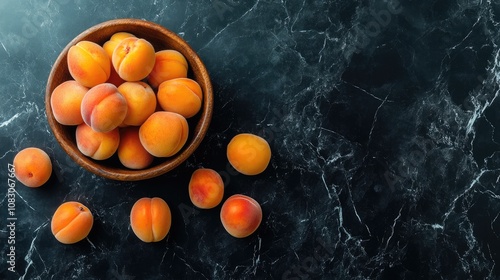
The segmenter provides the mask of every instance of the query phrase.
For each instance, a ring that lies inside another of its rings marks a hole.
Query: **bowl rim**
[[[74,161],[79,165],[88,171],[104,178],[122,181],[136,181],[150,179],[164,174],[174,169],[186,161],[194,152],[199,147],[207,132],[212,118],[213,102],[213,90],[209,75],[204,64],[198,55],[184,39],[174,32],[157,23],[141,19],[129,18],[122,18],[105,21],[95,25],[83,31],[69,42],[60,53],[52,66],[47,81],[45,92],[45,104],[46,116],[50,127],[57,141],[63,149],[70,157]],[[175,42],[182,49],[176,49],[185,56],[191,68],[196,68],[198,73],[201,77],[197,81],[203,89],[203,100],[199,118],[194,129],[190,129],[193,133],[186,144],[179,153],[169,158],[165,158],[166,161],[144,169],[136,170],[132,169],[107,166],[82,154],[74,143],[62,132],[69,127],[60,124],[56,121],[52,112],[51,104],[50,100],[53,89],[57,86],[54,81],[54,77],[57,75],[56,70],[62,63],[67,63],[66,58],[70,47],[81,41],[100,30],[108,28],[117,28],[124,32],[131,32],[131,25],[137,28],[146,28],[167,37]]]

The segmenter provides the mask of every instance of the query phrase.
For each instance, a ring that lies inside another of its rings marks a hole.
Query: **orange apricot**
[[[107,132],[113,130],[121,124],[127,115],[128,106],[127,101],[123,95],[118,91],[117,87],[109,83],[103,83],[91,88],[84,97],[81,104],[81,112],[84,122],[98,132]]]
[[[74,80],[75,80],[84,86],[90,88],[106,81],[107,81],[110,75],[110,68],[111,66],[110,59],[102,47],[94,42],[86,41],[81,41],[69,48],[67,56],[67,62],[69,71]]]
[[[171,226],[171,212],[167,203],[163,199],[156,197],[151,198],[142,198],[135,202],[131,210],[130,217],[130,221],[131,227],[135,235],[141,240],[148,243],[161,241],[165,238],[169,231]]]
[[[113,67],[121,78],[126,81],[139,81],[147,77],[153,69],[155,62],[155,51],[153,46],[147,40],[134,37],[128,37],[119,42],[115,48],[111,59]]]
[[[111,68],[109,80],[108,78],[107,83],[111,83],[118,87],[123,83],[125,82],[118,74],[112,64],[111,60],[114,50],[119,43],[124,39],[130,37],[134,37],[136,36],[132,34],[127,32],[117,32],[110,37],[110,39],[103,44],[103,48],[107,54],[110,59]]]
[[[117,152],[120,162],[126,167],[132,169],[142,169],[147,167],[153,162],[154,158],[142,145],[140,141],[139,134],[139,128],[131,126],[132,127],[120,128],[120,141]]]
[[[110,37],[110,39],[103,44],[103,47],[110,59],[112,57],[114,50],[116,47],[123,39],[131,37],[135,37],[136,36],[132,34],[127,32],[117,32]]]
[[[181,150],[187,140],[189,131],[187,120],[182,116],[176,113],[161,111],[153,113],[140,127],[139,134],[141,143],[148,152],[154,156],[159,157],[169,157],[174,155]]]
[[[51,231],[55,238],[60,242],[64,244],[72,244],[80,241],[87,237],[91,230],[93,225],[93,216],[90,210],[84,205],[75,201],[71,201],[61,204],[56,210],[51,221]]]
[[[163,50],[156,52],[155,57],[155,64],[153,69],[147,78],[149,83],[153,88],[157,88],[164,81],[176,78],[186,78],[188,70],[188,63],[184,56],[178,51],[169,49],[170,50]]]
[[[28,187],[36,188],[41,186],[46,183],[49,179],[52,173],[52,164],[50,158],[46,152],[41,149],[33,147],[29,147],[22,150],[17,153],[13,160],[14,169],[15,169],[14,173],[16,178],[23,184]]]
[[[202,104],[202,90],[199,84],[194,80],[187,78],[175,78],[161,83],[157,94],[158,102],[163,110],[177,113],[182,115],[186,118],[190,118],[198,113]]]
[[[220,214],[220,218],[223,226],[230,235],[237,238],[244,238],[254,233],[259,226],[262,220],[262,210],[259,203],[251,197],[245,195],[237,194],[230,197],[223,203]]]
[[[57,122],[64,125],[78,125],[84,122],[81,113],[81,103],[84,96],[89,89],[83,86],[79,83],[73,80],[69,80],[61,84],[54,89],[51,95],[50,102],[52,110],[53,115]]]
[[[266,140],[256,135],[247,133],[241,133],[232,138],[227,147],[227,157],[231,165],[239,172],[246,175],[256,175],[262,173],[267,167],[270,161],[271,155],[271,150],[269,145]]]
[[[220,175],[215,171],[211,169],[202,168],[194,171],[192,175],[188,186],[189,196],[192,203],[197,207],[203,209],[210,209],[216,207],[222,201],[224,192],[224,184],[222,179]]]
[[[125,82],[118,87],[118,91],[126,98],[128,108],[126,116],[122,123],[125,125],[140,126],[151,114],[155,112],[156,107],[157,103],[156,96],[152,88],[147,84],[143,82]]]
[[[110,158],[114,154],[118,148],[120,140],[119,130],[116,128],[108,132],[98,132],[93,129],[89,126],[84,123],[76,127],[76,138],[77,148],[85,155],[96,160],[102,160]]]

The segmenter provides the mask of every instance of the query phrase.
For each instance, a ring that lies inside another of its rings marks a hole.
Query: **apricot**
[[[182,116],[176,113],[170,112],[161,111],[153,113],[140,127],[139,132],[140,140],[145,149],[154,156],[159,157],[169,157],[174,155],[183,147],[187,140],[189,131],[187,120]]]
[[[64,125],[78,125],[84,122],[81,113],[81,103],[84,96],[89,89],[83,86],[79,83],[73,80],[68,81],[64,82],[55,88],[52,93],[50,100],[53,115],[57,122]]]
[[[141,240],[148,243],[161,241],[165,238],[169,231],[171,226],[171,212],[167,203],[163,199],[156,197],[150,198],[142,198],[135,202],[131,210],[130,217],[130,221],[131,227],[135,235]]]
[[[84,122],[98,132],[107,132],[113,130],[121,124],[127,115],[128,105],[124,96],[118,91],[117,87],[109,83],[103,83],[91,88],[84,97],[81,104],[81,112]]]
[[[175,78],[161,83],[157,94],[158,102],[163,110],[177,113],[182,115],[186,118],[190,118],[198,113],[202,104],[202,90],[199,84],[194,80],[187,78]]]
[[[119,145],[120,140],[120,136],[118,128],[108,132],[98,132],[93,129],[85,123],[80,124],[82,125],[77,126],[76,131],[76,141],[78,149],[85,155],[96,160],[102,160],[110,158],[117,150]]]
[[[51,229],[52,233],[58,241],[64,244],[72,244],[80,241],[87,237],[91,230],[93,225],[93,216],[90,210],[84,205],[75,201],[71,201],[61,204],[56,210],[51,221]]]
[[[75,45],[70,47],[67,56],[67,62],[69,71],[74,80],[75,80],[84,86],[90,88],[99,84],[107,81],[110,75],[110,68],[111,66],[110,59],[103,48],[99,45],[93,42],[87,41],[80,41]]]
[[[52,173],[52,164],[50,158],[46,152],[38,148],[33,147],[29,147],[22,150],[17,153],[13,160],[13,164],[15,169],[14,173],[16,178],[23,184],[28,187],[36,188],[41,186],[46,183],[49,179]]]
[[[227,157],[231,165],[239,172],[246,175],[256,175],[262,173],[267,167],[270,161],[271,155],[271,150],[269,145],[266,140],[256,135],[247,133],[241,133],[232,138],[227,147]]]
[[[239,238],[243,238],[253,234],[259,226],[262,220],[262,210],[259,203],[251,197],[245,195],[237,194],[230,197],[223,203],[220,214],[220,218],[223,226],[228,233],[234,237]]]
[[[147,167],[153,162],[154,158],[142,145],[140,141],[139,134],[139,127],[128,127],[120,129],[120,141],[117,152],[120,162],[126,167],[132,169],[142,169]]]
[[[189,196],[192,203],[197,207],[203,209],[208,209],[216,207],[222,201],[224,192],[224,184],[222,179],[220,175],[215,171],[211,169],[202,168],[194,171],[192,175],[188,186]]]
[[[110,39],[103,44],[103,47],[107,54],[108,54],[109,58],[111,58],[116,47],[123,39],[131,37],[135,37],[136,36],[132,34],[127,32],[117,32],[110,37]]]
[[[108,55],[110,59],[111,68],[109,80],[108,78],[107,83],[111,83],[118,87],[123,83],[125,82],[118,74],[112,64],[111,60],[114,50],[119,43],[124,39],[130,37],[134,37],[136,36],[132,34],[127,32],[117,32],[110,37],[110,39],[103,44],[103,48]]]
[[[118,87],[118,91],[124,96],[127,102],[128,107],[126,116],[122,123],[126,125],[139,126],[155,111],[157,103],[156,96],[152,88],[147,84],[143,82],[126,82]]]
[[[179,52],[175,50],[162,50],[155,53],[155,63],[154,67],[149,75],[147,79],[149,83],[153,88],[157,88],[164,81],[176,78],[186,78],[188,70],[188,63],[184,56]]]
[[[155,51],[153,46],[147,40],[134,37],[128,37],[119,42],[115,48],[111,60],[113,66],[120,77],[126,81],[139,81],[147,77],[151,72],[155,64]]]

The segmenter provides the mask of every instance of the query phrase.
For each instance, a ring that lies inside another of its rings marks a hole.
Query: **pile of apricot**
[[[125,167],[132,169],[142,169],[148,167],[156,157],[172,157],[183,148],[188,138],[189,130],[187,119],[196,115],[201,108],[203,98],[202,89],[196,81],[187,77],[189,65],[185,57],[179,51],[168,49],[156,51],[152,44],[146,40],[125,32],[118,32],[102,45],[89,41],[81,41],[69,48],[67,58],[68,69],[73,79],[62,83],[53,90],[50,101],[53,114],[57,122],[63,125],[76,126],[76,143],[79,150],[85,155],[96,160],[105,160],[117,154],[120,161]]]

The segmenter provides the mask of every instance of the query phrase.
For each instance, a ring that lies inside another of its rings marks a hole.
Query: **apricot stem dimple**
[[[30,178],[34,176],[32,172],[29,172],[28,174],[28,178],[29,176]]]

